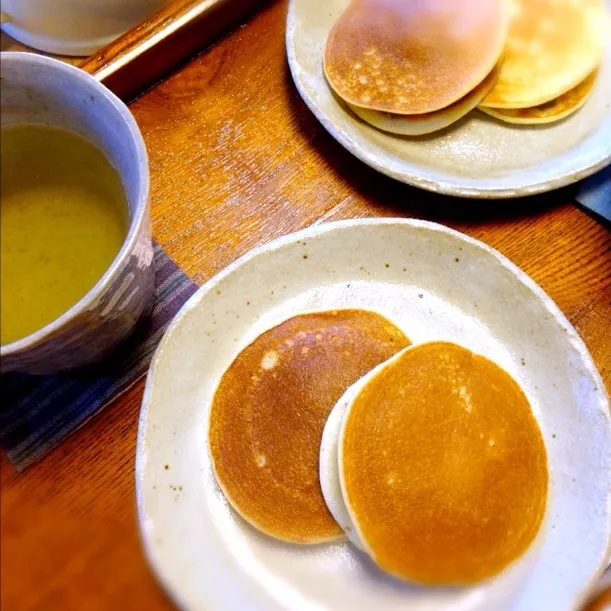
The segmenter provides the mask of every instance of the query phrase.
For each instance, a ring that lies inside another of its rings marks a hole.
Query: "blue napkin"
[[[611,164],[601,171],[584,181],[580,187],[575,199],[584,207],[599,215],[611,223]]]
[[[187,299],[197,290],[197,286],[168,256],[159,246],[155,244],[155,304],[150,317],[140,322],[132,336],[103,362],[71,372],[52,375],[38,376],[10,372],[0,376],[0,444],[17,470],[21,470],[39,460],[64,439],[116,398],[127,390],[146,373],[155,350],[169,323]]]

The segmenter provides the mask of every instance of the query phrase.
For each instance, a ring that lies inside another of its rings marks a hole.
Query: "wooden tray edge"
[[[169,5],[82,62],[79,67],[93,75],[124,101],[132,100],[145,90],[161,80],[171,71],[213,43],[227,31],[248,19],[267,0],[177,0]]]

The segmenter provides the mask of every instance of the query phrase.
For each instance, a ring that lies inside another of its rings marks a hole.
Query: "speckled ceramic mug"
[[[19,371],[38,374],[55,372],[91,363],[106,355],[131,333],[140,317],[151,309],[154,286],[153,251],[151,237],[148,160],[145,145],[135,120],[123,102],[87,73],[56,60],[28,53],[2,53],[0,57],[2,126],[20,123],[50,124],[78,133],[99,147],[118,171],[124,184],[129,208],[129,229],[120,251],[99,281],[83,298],[61,316],[41,329],[22,339],[0,347],[0,367],[2,372]]]

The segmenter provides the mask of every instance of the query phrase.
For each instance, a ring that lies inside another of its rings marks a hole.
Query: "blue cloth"
[[[146,373],[155,350],[168,325],[183,304],[198,289],[194,282],[156,244],[155,249],[155,303],[150,317],[140,322],[132,336],[110,357],[103,362],[71,372],[52,375],[38,376],[10,372],[0,376],[0,444],[17,470],[21,470],[39,460],[70,434],[128,389]]]
[[[593,176],[585,180],[580,187],[576,197],[576,199],[581,205],[599,215],[611,223],[611,164],[605,168]]]

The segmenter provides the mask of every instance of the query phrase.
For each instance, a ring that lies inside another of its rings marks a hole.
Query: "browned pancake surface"
[[[339,537],[344,534],[332,517],[323,499],[318,476],[319,451],[323,428],[330,410],[348,387],[370,370],[410,343],[403,333],[385,318],[375,313],[361,310],[338,310],[296,316],[262,334],[238,355],[223,376],[214,397],[209,424],[209,446],[217,480],[234,508],[247,520],[262,531],[281,539],[301,543],[312,543]]]
[[[460,99],[481,82],[497,63],[505,44],[507,25],[506,0],[420,0],[416,1],[394,0],[354,0],[334,24],[327,40],[324,56],[324,67],[328,81],[339,96],[354,106],[400,114],[418,114],[432,112],[446,107]]]
[[[509,123],[522,124],[544,124],[558,121],[567,117],[579,109],[584,104],[591,93],[596,81],[598,70],[596,70],[583,81],[566,93],[544,104],[528,108],[512,109],[501,109],[481,107],[482,111],[498,119]]]
[[[352,111],[363,120],[369,123],[380,130],[407,136],[428,134],[446,128],[459,120],[476,107],[495,84],[501,67],[500,61],[483,81],[465,96],[447,107],[434,112],[415,115],[402,115],[361,108],[349,105]]]
[[[528,108],[549,102],[577,86],[596,68],[602,57],[605,38],[609,36],[610,26],[604,0],[511,0],[511,18],[507,46],[505,50],[503,66],[497,84],[482,102],[483,106],[506,109]]]
[[[541,434],[527,399],[516,382],[500,366],[455,344],[436,342],[410,348],[388,364],[363,388],[349,409],[340,441],[340,473],[347,507],[372,557],[382,568],[399,577],[427,584],[471,584],[497,574],[526,550],[539,530],[546,505],[548,478],[546,451]]]

